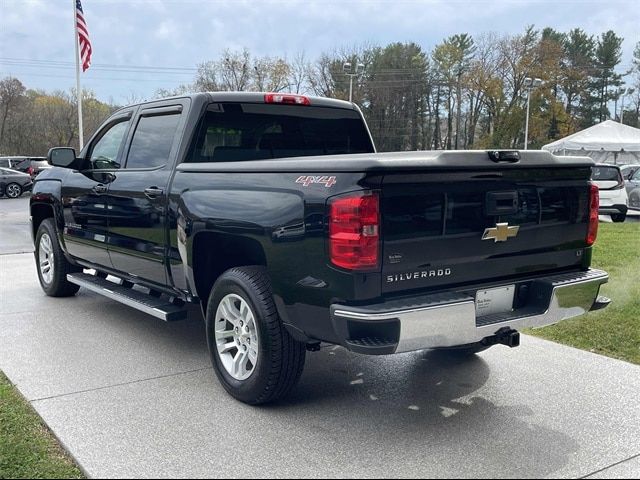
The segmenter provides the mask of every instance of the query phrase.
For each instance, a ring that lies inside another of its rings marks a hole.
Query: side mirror
[[[68,147],[59,147],[50,149],[47,156],[47,160],[50,165],[65,168],[71,168],[75,162],[76,158],[76,154],[75,149]]]

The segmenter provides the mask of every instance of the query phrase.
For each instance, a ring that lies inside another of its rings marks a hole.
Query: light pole
[[[620,123],[623,124],[624,108],[624,102],[625,98],[627,95],[631,95],[635,92],[635,88],[629,88],[625,91],[623,90],[621,97],[621,108],[620,119]]]
[[[524,81],[524,86],[527,91],[527,105],[526,112],[525,129],[524,150],[528,150],[528,139],[529,117],[530,99],[531,91],[535,88],[537,88],[542,85],[543,81],[538,78],[533,79],[526,77]]]
[[[343,65],[343,71],[346,75],[350,77],[349,98],[349,102],[352,102],[353,81],[354,77],[355,77],[363,73],[364,69],[364,65],[361,63],[357,63],[355,66],[355,72],[352,65],[350,62],[345,62]]]

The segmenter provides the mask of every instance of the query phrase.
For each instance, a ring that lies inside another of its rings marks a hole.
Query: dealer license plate
[[[515,285],[501,287],[488,289],[478,290],[476,296],[476,316],[480,317],[500,313],[508,312],[512,310],[515,290]]]

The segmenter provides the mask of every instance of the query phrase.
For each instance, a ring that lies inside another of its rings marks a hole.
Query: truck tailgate
[[[583,166],[566,167],[551,165],[547,167],[497,168],[446,172],[446,170],[405,172],[400,171],[384,175],[381,200],[382,222],[382,292],[388,293],[413,289],[442,288],[481,281],[488,282],[545,272],[579,269],[589,251],[585,250],[589,216],[589,187],[590,167]]]

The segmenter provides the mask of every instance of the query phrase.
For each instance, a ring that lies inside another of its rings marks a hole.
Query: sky
[[[344,46],[414,41],[427,50],[455,33],[521,33],[530,23],[541,29],[548,26],[563,32],[578,27],[596,36],[610,28],[624,38],[623,55],[620,71],[630,67],[634,47],[640,40],[640,0],[475,0],[305,0],[82,0],[93,46],[92,67],[81,76],[83,88],[89,88],[102,100],[120,104],[151,97],[158,88],[168,89],[192,81],[197,63],[217,59],[225,49],[238,50],[247,47],[254,55],[292,58],[303,50],[308,59],[315,59],[320,53]],[[27,87],[47,90],[68,89],[75,85],[73,10],[74,0],[0,0],[0,77],[11,75],[19,78]]]

